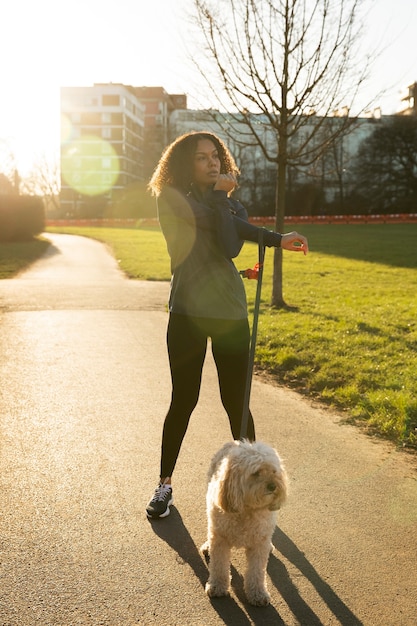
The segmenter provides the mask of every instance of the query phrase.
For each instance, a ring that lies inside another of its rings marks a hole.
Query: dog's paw
[[[212,598],[215,597],[223,597],[229,595],[229,590],[228,586],[220,583],[212,582],[207,582],[205,588],[207,595]]]
[[[200,548],[200,552],[204,558],[207,565],[210,561],[209,545],[208,542],[205,542]]]
[[[246,593],[247,599],[250,604],[256,606],[269,606],[271,598],[269,593],[264,589],[260,589],[254,589],[250,591],[247,590]]]

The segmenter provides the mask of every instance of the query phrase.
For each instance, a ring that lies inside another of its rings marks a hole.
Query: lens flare
[[[73,127],[71,122],[68,116],[64,114],[61,114],[61,143],[64,144],[70,140],[71,138]]]
[[[108,141],[93,135],[84,135],[79,139],[67,142],[62,151],[61,162],[61,174],[65,183],[83,195],[94,196],[106,193],[116,184],[120,171],[119,158],[114,148]]]

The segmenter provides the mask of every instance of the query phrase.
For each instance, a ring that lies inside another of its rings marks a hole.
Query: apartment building
[[[61,210],[64,215],[77,215],[82,204],[92,207],[110,202],[116,193],[143,179],[144,129],[144,107],[131,87],[120,84],[96,84],[89,87],[61,87],[61,94]]]
[[[62,184],[61,199],[61,214],[75,216],[80,212],[87,216],[86,205],[93,207],[91,214],[104,215],[106,206],[115,208],[121,195],[134,190],[129,196],[133,215],[138,215],[138,203],[149,204],[146,185],[164,148],[178,136],[189,131],[210,130],[224,138],[242,171],[238,194],[249,210],[258,214],[271,214],[274,209],[277,169],[276,162],[267,159],[261,146],[256,144],[242,116],[213,110],[187,110],[187,97],[183,94],[168,94],[163,87],[137,87],[110,83],[84,87],[63,87],[61,91],[61,112],[63,117],[61,155]],[[342,110],[327,118],[308,116],[298,124],[299,130],[289,138],[288,151],[294,155],[305,144],[309,136],[314,138],[308,145],[313,149],[317,142],[317,158],[302,162],[290,157],[287,172],[287,193],[294,196],[296,205],[304,211],[321,211],[320,203],[338,203],[343,209],[343,199],[349,195],[354,182],[352,166],[360,144],[371,134],[382,119],[379,109],[351,122],[348,132],[342,132],[338,139],[326,142],[326,135],[331,136],[335,125],[348,121],[348,111]],[[252,121],[262,133],[262,144],[270,155],[276,154],[278,137],[265,115],[256,115]],[[414,85],[409,88],[406,100],[409,105],[403,114],[412,114],[416,91]],[[308,195],[308,202],[304,197],[298,202],[297,196],[303,188]],[[125,205],[122,216],[126,216]]]
[[[401,98],[402,105],[400,111],[399,109],[399,114],[404,115],[417,115],[417,82],[414,82],[412,85],[408,86],[402,95]]]
[[[140,101],[144,107],[144,143],[146,147],[144,155],[143,167],[145,179],[149,180],[154,168],[160,157],[163,150],[171,140],[170,123],[170,118],[172,113],[178,110],[187,110],[187,98],[185,94],[170,94],[162,87],[145,87],[135,87],[134,91]]]
[[[344,123],[347,112],[341,111],[339,116],[336,111],[334,117],[324,118],[313,116],[306,117],[297,133],[291,136],[288,147],[290,157],[287,172],[287,191],[290,193],[296,189],[306,185],[320,189],[326,201],[331,202],[348,194],[352,183],[351,165],[362,141],[372,133],[381,117],[377,111],[354,120],[350,126],[349,130],[333,141],[326,151],[323,147],[326,142],[326,135],[333,133],[335,125]],[[170,141],[185,132],[207,130],[218,134],[228,145],[242,172],[239,190],[239,197],[245,205],[262,214],[266,203],[265,211],[270,212],[274,210],[277,169],[276,162],[267,160],[260,146],[255,143],[245,122],[238,114],[221,113],[217,111],[193,110],[174,110],[169,119]],[[270,155],[277,154],[278,140],[276,131],[272,129],[265,115],[253,115],[252,120],[262,138],[262,142]],[[313,137],[310,143],[310,149],[318,148],[318,157],[313,163],[303,162],[294,163],[291,156],[297,153],[299,146],[304,144],[309,136]]]
[[[77,215],[81,210],[84,215],[91,210],[91,214],[104,212],[106,206],[117,201],[125,190],[143,188],[168,141],[169,116],[176,108],[186,108],[187,100],[184,94],[169,94],[161,87],[137,87],[114,83],[106,83],[83,87],[61,87],[61,212],[65,215]]]

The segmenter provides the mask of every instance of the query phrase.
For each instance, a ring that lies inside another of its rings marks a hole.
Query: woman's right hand
[[[220,190],[225,191],[230,194],[234,189],[236,187],[237,181],[233,174],[220,174],[214,186],[213,190]]]

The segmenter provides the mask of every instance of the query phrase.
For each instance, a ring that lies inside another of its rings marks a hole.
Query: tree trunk
[[[275,230],[280,233],[284,233],[285,201],[285,194],[286,164],[285,159],[280,158],[278,162],[278,172],[277,177],[276,200],[275,225]],[[272,295],[271,305],[276,308],[282,308],[286,306],[283,296],[283,255],[281,247],[274,250],[273,278]],[[286,145],[282,150],[286,151]]]
[[[290,45],[290,34],[292,21],[290,8],[288,0],[284,4],[284,12],[285,16],[283,64],[282,73],[281,94],[280,121],[278,132],[277,184],[276,189],[275,216],[275,230],[280,233],[284,233],[284,221],[286,206],[286,174],[288,159],[288,97]],[[282,248],[275,249],[274,259],[272,293],[271,306],[277,308],[284,308],[286,304],[283,297],[283,257]]]

